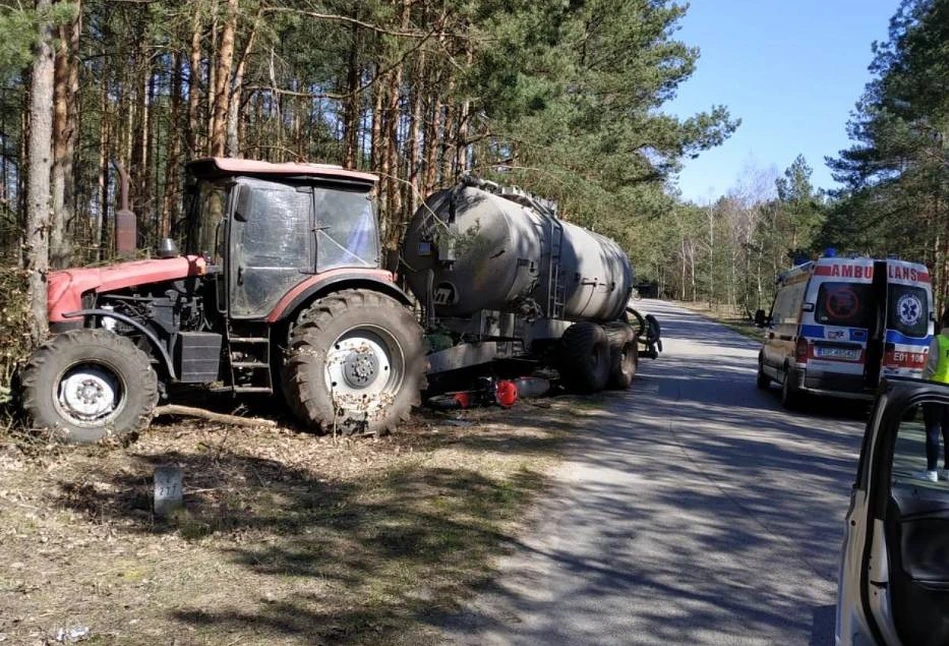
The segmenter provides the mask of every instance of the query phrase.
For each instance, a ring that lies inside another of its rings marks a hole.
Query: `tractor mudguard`
[[[129,317],[109,310],[95,309],[87,309],[63,314],[64,319],[76,319],[90,317],[108,317],[134,328],[145,336],[166,368],[169,377],[173,380],[177,379],[172,359],[166,348],[152,331],[140,323]]]
[[[374,290],[390,296],[406,306],[410,306],[411,302],[406,294],[395,284],[393,273],[382,269],[358,269],[346,268],[331,270],[314,275],[295,286],[284,295],[266,318],[267,323],[279,322],[292,315],[312,300],[330,291],[365,288]]]

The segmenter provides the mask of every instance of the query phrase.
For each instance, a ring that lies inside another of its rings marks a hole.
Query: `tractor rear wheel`
[[[424,386],[424,357],[421,329],[409,310],[392,298],[374,291],[349,289],[321,298],[301,314],[292,332],[282,376],[284,394],[289,407],[304,425],[327,432],[349,434],[391,431],[401,422],[407,420],[412,406],[420,404],[420,392]]]
[[[608,339],[610,350],[610,369],[607,387],[619,390],[627,390],[635,375],[638,365],[638,349],[632,328],[627,324],[618,322],[604,325],[603,327]]]
[[[608,338],[602,327],[589,321],[583,321],[572,324],[561,337],[561,347],[560,374],[562,383],[571,391],[583,394],[598,392],[606,387],[610,374],[610,348]]]
[[[119,436],[143,430],[150,423],[158,398],[158,379],[147,355],[129,339],[103,329],[84,328],[63,333],[52,338],[34,352],[22,374],[22,405],[29,423],[33,428],[51,431],[55,438],[68,443],[83,444],[93,443],[108,435]]]

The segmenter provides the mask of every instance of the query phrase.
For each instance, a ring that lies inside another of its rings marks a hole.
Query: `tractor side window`
[[[226,213],[228,192],[225,186],[205,183],[200,187],[198,217],[193,220],[194,224],[197,228],[196,247],[192,251],[196,253],[207,254],[212,264],[218,265],[222,263],[224,240],[224,232],[219,230]]]
[[[315,193],[317,224],[317,271],[323,271],[339,267],[377,267],[379,251],[376,218],[373,202],[370,194],[363,191],[353,191],[337,189],[317,189]]]

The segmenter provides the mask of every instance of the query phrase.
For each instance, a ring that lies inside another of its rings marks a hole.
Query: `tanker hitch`
[[[636,319],[636,326],[635,336],[638,346],[644,348],[639,350],[639,357],[654,359],[658,358],[658,354],[663,350],[661,338],[661,328],[657,320],[652,314],[642,315],[633,308],[627,306],[626,313]]]

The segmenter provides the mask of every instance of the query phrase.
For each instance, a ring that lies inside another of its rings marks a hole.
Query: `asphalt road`
[[[499,564],[499,578],[471,602],[464,613],[448,621],[447,640],[471,645],[640,644],[832,644],[838,552],[863,426],[858,412],[841,412],[839,404],[824,404],[803,415],[782,411],[775,386],[769,394],[755,389],[756,343],[718,324],[668,304],[645,300],[641,309],[655,313],[663,325],[665,352],[657,362],[644,361],[630,392],[609,399],[605,410],[583,418],[550,497],[541,504],[536,525]]]

